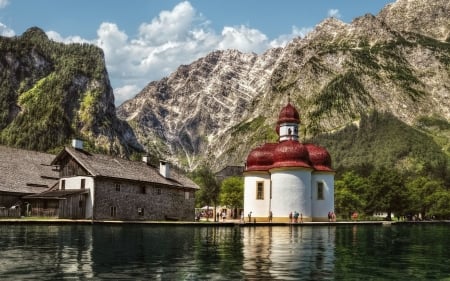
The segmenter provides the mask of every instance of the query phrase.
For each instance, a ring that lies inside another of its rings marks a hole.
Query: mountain
[[[103,52],[100,48],[87,44],[64,44],[51,41],[41,29],[35,27],[29,29],[20,36],[9,38],[0,36],[0,144],[41,151],[56,151],[62,146],[69,143],[71,138],[82,138],[91,149],[108,153],[126,155],[142,149],[129,125],[116,117],[113,93],[105,65]]]
[[[327,145],[334,159],[335,167],[363,167],[366,163],[382,162],[387,153],[393,154],[392,165],[404,165],[418,159],[426,161],[428,153],[435,155],[433,167],[448,165],[450,152],[450,22],[448,18],[450,8],[448,0],[427,1],[423,0],[399,0],[383,9],[376,16],[368,14],[355,19],[348,24],[333,18],[326,19],[304,38],[296,38],[284,48],[271,49],[261,55],[241,53],[235,50],[215,51],[189,65],[183,65],[166,78],[149,83],[137,96],[123,103],[117,110],[118,116],[132,126],[140,143],[149,151],[162,156],[188,169],[193,169],[204,162],[217,170],[227,165],[243,165],[248,152],[258,144],[277,139],[274,127],[279,110],[286,104],[288,95],[301,114],[302,140]],[[391,148],[391,139],[397,145],[403,132],[427,148],[422,150],[412,140]],[[364,132],[375,132],[363,141],[356,139]],[[345,152],[338,142],[346,142]],[[387,134],[382,128],[390,123]],[[370,146],[377,148],[369,154]],[[365,154],[363,145],[368,145]]]

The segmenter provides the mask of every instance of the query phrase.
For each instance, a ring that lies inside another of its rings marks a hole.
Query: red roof
[[[267,171],[272,167],[273,163],[273,151],[278,144],[276,143],[267,143],[262,146],[256,148],[252,150],[249,154],[247,158],[247,162],[246,169],[248,171]]]
[[[284,123],[300,123],[300,119],[299,114],[295,107],[288,103],[281,111],[279,115],[278,121],[277,123],[278,125]]]
[[[331,159],[330,155],[326,149],[320,146],[312,144],[303,144],[296,140],[288,140],[278,143],[267,143],[252,150],[247,157],[246,171],[268,171],[273,168],[290,167],[297,167],[312,168],[317,171],[333,171],[331,167]],[[280,112],[276,130],[279,135],[279,125],[283,123],[299,123],[300,121],[299,115],[295,107],[288,103]]]
[[[327,150],[323,147],[313,144],[305,144],[305,146],[308,151],[309,159],[311,163],[315,170],[322,171],[333,171],[331,168],[331,157]]]
[[[275,149],[274,154],[274,161],[273,168],[280,167],[305,167],[310,168],[308,156],[308,152],[305,146],[299,142],[295,140],[287,140],[279,143]]]

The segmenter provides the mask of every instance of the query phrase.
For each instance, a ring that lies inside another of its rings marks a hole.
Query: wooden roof
[[[199,189],[198,185],[184,175],[181,174],[174,169],[170,169],[170,178],[163,177],[156,168],[144,162],[138,161],[132,161],[117,157],[100,154],[92,154],[82,150],[69,147],[65,147],[65,149],[59,153],[52,162],[53,166],[59,164],[61,159],[68,156],[72,157],[76,162],[89,172],[89,174],[95,177],[104,177],[129,180],[136,181],[169,185],[174,187]]]
[[[57,183],[58,177],[58,172],[54,170],[50,164],[56,155],[32,151],[13,148],[0,145],[0,192],[7,192],[29,194],[38,193],[42,192]]]
[[[42,192],[43,193],[29,195],[22,197],[25,199],[63,199],[67,197],[68,196],[78,194],[85,194],[89,193],[89,190],[75,189],[73,190],[50,190]]]

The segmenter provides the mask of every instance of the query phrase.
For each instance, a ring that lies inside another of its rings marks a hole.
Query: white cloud
[[[338,9],[329,9],[327,15],[328,13],[328,17],[341,18],[341,15]]]
[[[57,42],[63,42],[68,44],[71,43],[93,43],[89,41],[80,37],[81,36],[71,36],[64,38],[57,32],[55,31],[50,31],[46,32],[46,34],[49,38],[50,39]]]
[[[136,93],[142,90],[135,85],[123,85],[125,86],[119,87],[114,89],[115,100],[116,104],[120,104],[127,100],[136,95]]]
[[[9,4],[9,0],[0,0],[0,9],[3,8],[4,8]]]
[[[11,29],[9,28],[5,25],[0,22],[0,36],[4,36],[9,37],[15,36],[15,32]]]
[[[285,46],[291,41],[295,38],[298,37],[302,38],[306,36],[307,34],[313,30],[313,28],[311,27],[307,27],[299,28],[293,25],[291,34],[280,35],[279,37],[275,39],[270,42],[270,47],[274,48],[277,47],[283,47]]]
[[[268,45],[268,39],[266,35],[262,33],[258,30],[249,28],[242,25],[238,27],[224,27],[221,38],[219,40],[218,49],[237,49],[243,52],[256,52],[258,53],[267,49]]]

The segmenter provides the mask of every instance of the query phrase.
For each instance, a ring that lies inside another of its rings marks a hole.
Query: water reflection
[[[251,227],[243,229],[243,249],[244,257],[243,266],[244,274],[247,280],[321,280],[332,279],[333,274],[335,257],[334,253],[335,243],[335,234],[336,230],[334,226],[326,227],[310,227],[292,226],[288,228],[284,227],[275,227],[259,228]]]
[[[126,225],[66,225],[56,226],[34,225],[0,225],[0,280],[172,280],[359,280],[363,279],[378,280],[431,280],[449,278],[450,247],[449,224],[437,225],[423,225],[402,225],[386,227],[376,226],[318,226],[242,227]]]
[[[1,256],[0,263],[1,280],[22,280],[38,278],[42,280],[52,280],[63,279],[63,277],[76,277],[91,278],[93,275],[92,266],[92,233],[91,228],[73,226],[70,232],[65,228],[57,226],[43,226],[39,225],[31,226],[27,225],[21,226],[13,226],[1,225],[0,230],[1,240],[0,247]]]

